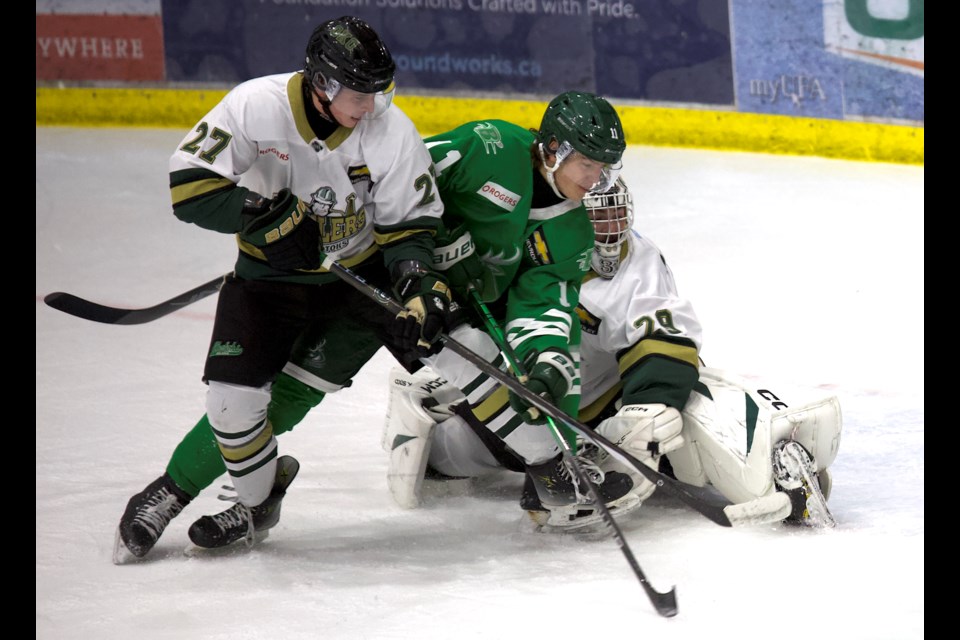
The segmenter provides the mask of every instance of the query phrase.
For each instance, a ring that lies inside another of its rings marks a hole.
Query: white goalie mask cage
[[[632,228],[634,217],[633,197],[622,178],[618,177],[612,188],[602,192],[590,192],[584,197],[583,202],[594,228],[595,246],[590,265],[599,276],[606,278],[613,278],[619,267],[622,244]]]

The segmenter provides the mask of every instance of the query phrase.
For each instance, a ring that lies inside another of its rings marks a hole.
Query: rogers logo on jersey
[[[508,211],[513,211],[520,200],[521,196],[493,182],[488,181],[478,190],[478,194]]]
[[[273,154],[281,160],[285,161],[289,161],[289,154],[280,152],[279,150],[274,147],[269,147],[271,148],[261,149],[259,152],[260,155]]]

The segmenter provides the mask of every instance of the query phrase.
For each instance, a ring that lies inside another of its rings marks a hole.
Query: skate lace
[[[244,537],[247,546],[252,546],[254,542],[254,536],[255,530],[253,520],[253,514],[251,509],[237,502],[233,507],[211,517],[214,523],[220,528],[221,532],[226,533],[241,527],[245,527],[246,531]],[[220,499],[225,499],[222,495]]]
[[[180,512],[182,508],[177,497],[166,489],[162,489],[147,500],[142,509],[138,511],[134,518],[134,522],[139,523],[147,529],[156,537],[160,535],[168,523]]]
[[[589,455],[588,451],[584,450],[581,454],[575,457],[580,466],[590,481],[596,486],[601,485],[605,479],[605,473]],[[592,502],[588,492],[582,492],[580,485],[580,478],[573,467],[573,463],[564,459],[561,463],[563,475],[570,480],[573,485],[576,498],[578,503],[583,503]]]
[[[255,541],[254,535],[255,531],[253,509],[241,504],[233,486],[225,484],[220,488],[226,492],[218,495],[218,499],[234,503],[234,507],[212,517],[216,523],[224,533],[230,528],[246,525],[246,531],[244,537],[246,546],[252,547]]]

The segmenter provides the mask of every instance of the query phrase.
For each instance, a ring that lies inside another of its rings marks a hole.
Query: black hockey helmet
[[[370,94],[387,91],[393,82],[396,66],[387,48],[376,32],[364,20],[351,16],[344,16],[323,23],[314,30],[307,45],[304,72],[305,76],[316,88],[326,91],[329,80],[334,80],[340,85],[361,93]]]

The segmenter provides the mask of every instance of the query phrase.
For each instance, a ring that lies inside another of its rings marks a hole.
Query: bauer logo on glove
[[[242,239],[260,249],[270,266],[279,270],[314,270],[320,268],[320,229],[315,219],[308,212],[308,206],[288,189],[282,189],[273,200],[266,200],[254,194],[248,197],[243,214],[244,224],[240,235]]]

